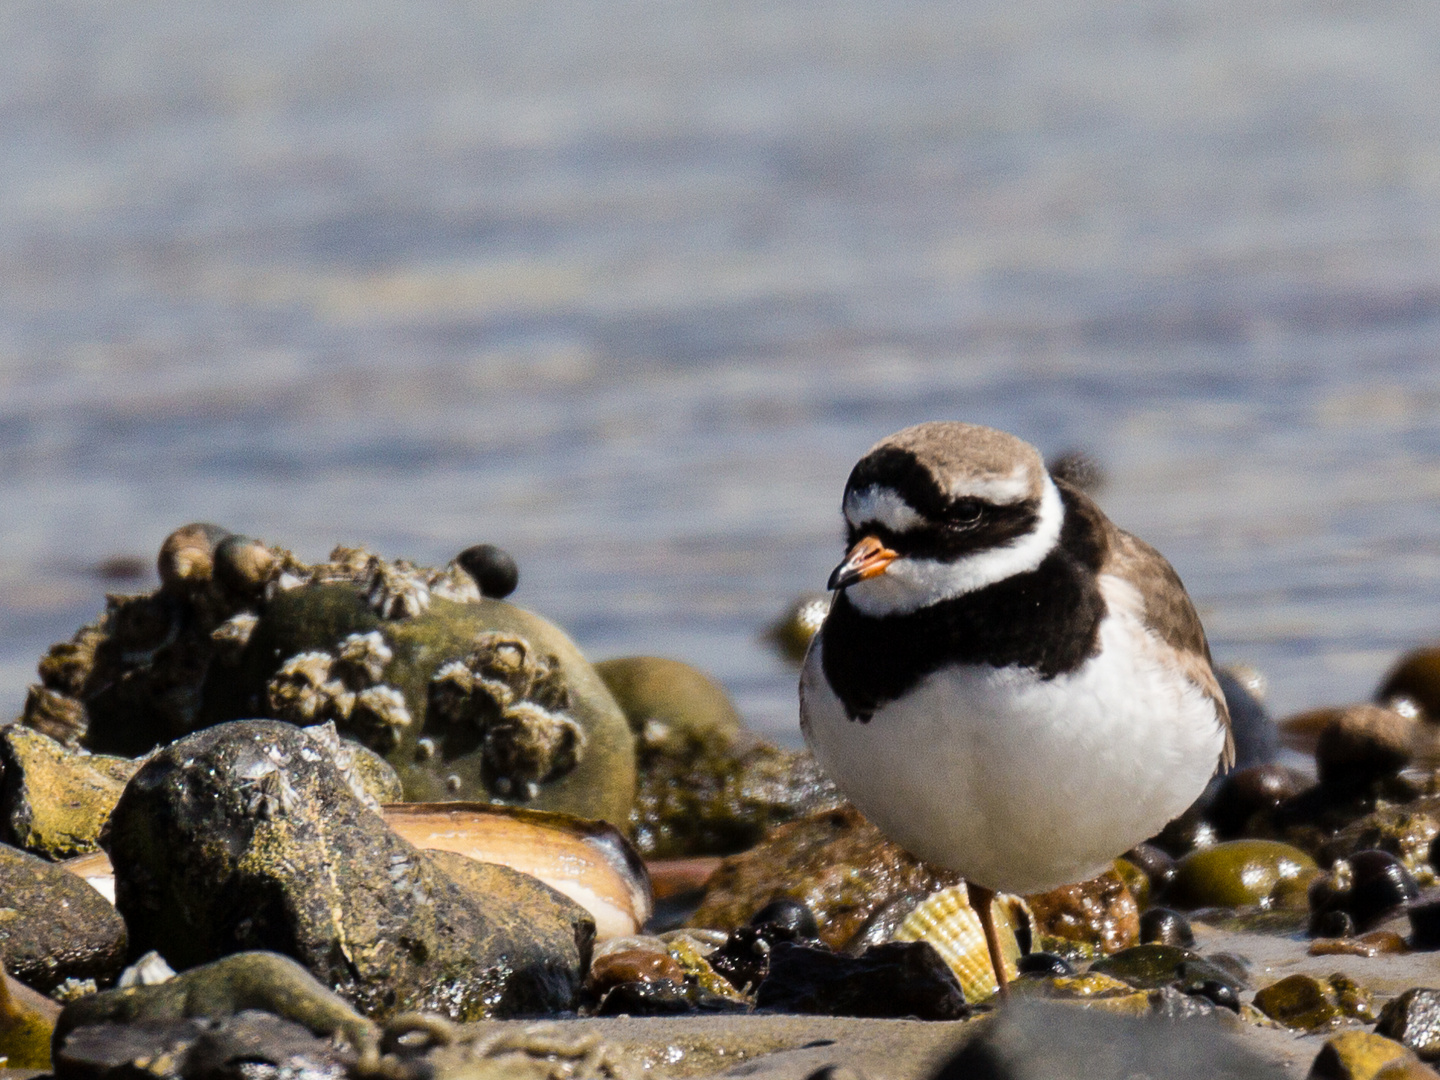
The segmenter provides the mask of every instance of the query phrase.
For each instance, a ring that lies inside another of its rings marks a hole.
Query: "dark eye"
[[[947,516],[949,522],[954,525],[964,527],[973,526],[979,522],[983,514],[984,504],[978,500],[972,499],[962,499],[953,504]]]

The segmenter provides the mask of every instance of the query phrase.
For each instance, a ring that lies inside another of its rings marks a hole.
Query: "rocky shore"
[[[370,1078],[733,1076],[884,1078],[1205,1076],[1434,1077],[1440,1053],[1440,649],[1403,657],[1372,700],[1272,721],[1254,673],[1228,671],[1223,680],[1237,730],[1239,764],[1179,818],[1096,880],[996,902],[1012,1000],[997,1009],[995,974],[961,880],[893,846],[841,798],[807,755],[756,740],[714,680],[678,661],[640,656],[592,664],[557,626],[507,601],[518,572],[504,552],[480,544],[437,570],[343,546],[313,566],[275,546],[201,523],[176,530],[160,549],[158,591],[108,598],[104,615],[46,653],[20,719],[0,730],[0,1049],[10,1076],[52,1073],[64,1080],[310,1076]],[[816,626],[816,601],[802,598],[770,636],[795,656]]]

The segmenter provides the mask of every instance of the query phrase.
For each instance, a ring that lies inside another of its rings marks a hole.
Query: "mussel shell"
[[[597,940],[638,933],[653,911],[653,896],[644,863],[624,835],[610,823],[558,813],[472,802],[388,803],[381,810],[389,827],[418,848],[451,851],[485,862],[501,863],[538,878],[588,909],[597,921]]]

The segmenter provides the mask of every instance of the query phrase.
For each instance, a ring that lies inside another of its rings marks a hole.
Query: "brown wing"
[[[1224,727],[1226,737],[1222,763],[1227,769],[1234,763],[1235,751],[1231,722],[1224,696],[1213,670],[1209,647],[1201,622],[1178,575],[1164,557],[1147,543],[1106,520],[1109,541],[1099,572],[1121,578],[1136,589],[1144,603],[1144,619],[1154,633],[1172,652],[1171,658],[1212,702]]]

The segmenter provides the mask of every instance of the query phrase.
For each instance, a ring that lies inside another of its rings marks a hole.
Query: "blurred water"
[[[86,569],[113,553],[152,554],[171,527],[206,518],[320,558],[338,540],[438,563],[474,541],[500,542],[522,563],[520,601],[561,622],[594,657],[660,651],[715,671],[758,727],[794,739],[794,675],[757,637],[794,594],[819,587],[839,553],[838,496],[851,463],[879,436],[926,417],[968,418],[1013,430],[1050,452],[1084,446],[1110,469],[1106,510],[1167,553],[1200,603],[1219,660],[1253,662],[1270,677],[1276,709],[1365,697],[1396,652],[1440,629],[1440,7],[1416,2],[953,0],[680,3],[664,0],[196,5],[51,1],[0,9],[0,711],[15,713],[40,652],[100,610],[104,588]]]

